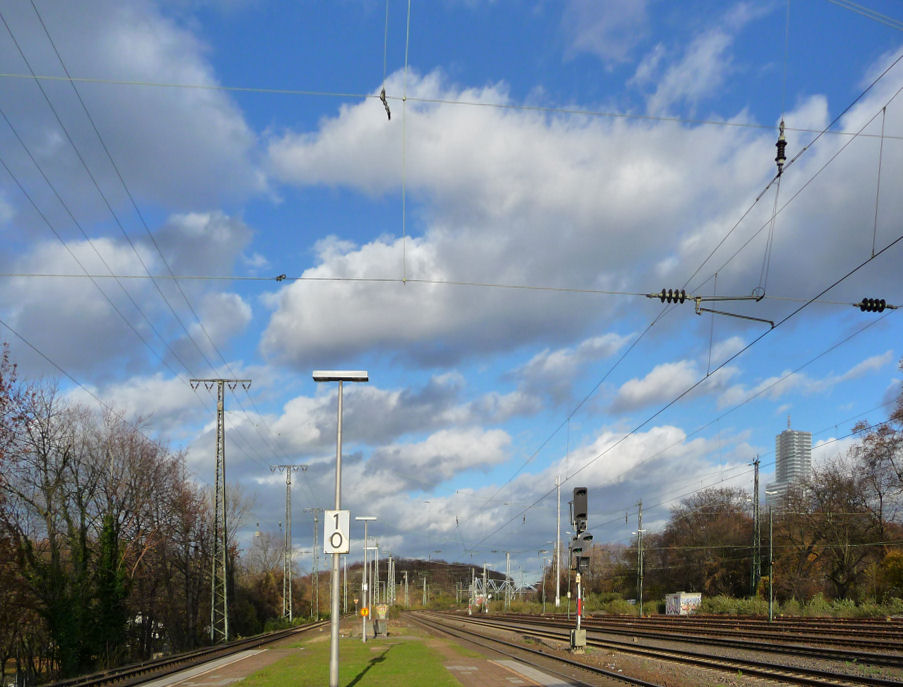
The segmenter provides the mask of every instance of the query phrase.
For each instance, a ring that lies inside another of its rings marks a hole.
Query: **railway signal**
[[[586,531],[588,514],[588,496],[586,487],[577,487],[573,489],[572,512],[572,522],[575,533],[570,542],[571,560],[571,568],[577,571],[576,577],[577,603],[576,628],[570,632],[570,649],[576,653],[584,653],[586,644],[586,631],[580,628],[582,612],[582,595],[581,572],[588,571],[590,560],[593,536]]]

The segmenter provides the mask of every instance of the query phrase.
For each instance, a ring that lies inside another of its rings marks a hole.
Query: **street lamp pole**
[[[313,378],[314,382],[338,382],[337,425],[336,469],[335,486],[335,511],[341,510],[341,478],[342,432],[343,382],[369,382],[368,372],[364,371],[313,371]],[[339,681],[339,653],[338,649],[340,610],[339,603],[340,553],[333,553],[331,587],[331,636],[329,682],[329,687],[338,687]]]

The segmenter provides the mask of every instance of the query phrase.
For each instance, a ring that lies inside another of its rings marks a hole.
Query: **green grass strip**
[[[445,668],[441,656],[416,639],[390,639],[363,643],[358,639],[341,639],[339,649],[339,684],[343,687],[397,687],[401,685],[427,685],[431,687],[460,687],[460,683]],[[329,683],[329,640],[306,642],[298,653],[287,657],[251,675],[239,683],[243,687],[321,687]]]

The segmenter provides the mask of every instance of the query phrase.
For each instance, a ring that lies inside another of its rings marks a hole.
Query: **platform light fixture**
[[[337,432],[336,466],[335,489],[335,511],[341,510],[341,475],[343,382],[369,382],[369,377],[367,371],[351,371],[319,370],[313,372],[313,381],[318,382],[338,382]],[[338,687],[339,681],[339,658],[338,654],[339,634],[339,591],[340,553],[333,553],[332,577],[331,582],[331,636],[329,680],[330,687]]]

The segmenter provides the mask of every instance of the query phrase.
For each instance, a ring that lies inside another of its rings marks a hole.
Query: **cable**
[[[828,2],[866,17],[876,22],[883,24],[899,31],[903,31],[903,21],[898,20],[848,0],[827,0]]]
[[[776,215],[781,213],[819,176],[850,144],[856,140],[856,134],[854,137],[848,140],[813,174],[806,181],[777,211]],[[716,273],[721,271],[769,225],[772,218],[770,218],[721,265],[717,268]],[[892,103],[903,91],[903,86],[890,97],[883,107]],[[859,132],[863,131],[878,117],[878,112],[860,128]],[[695,289],[701,288],[709,279],[700,283]],[[903,58],[903,52],[898,60]]]
[[[686,287],[701,270],[708,261],[751,211],[767,190],[777,179],[779,183],[782,175],[781,173],[775,175],[744,213],[740,220],[736,223],[733,226],[703,261],[700,265],[686,281],[683,286]],[[526,459],[508,480],[505,481],[492,496],[487,499],[487,503],[493,500],[507,485],[511,483],[516,476],[531,462],[532,462],[545,445],[559,432],[563,425],[561,422],[541,444],[539,448]],[[667,311],[664,308],[643,332],[640,336],[635,339],[624,355],[621,356],[612,368],[610,368],[603,378],[581,402],[569,417],[573,415],[585,402],[620,363],[632,349],[645,335],[651,328],[663,315]],[[872,89],[879,80],[890,71],[890,69],[900,61],[903,57],[903,52],[896,60],[867,86],[844,110],[841,114],[836,117],[828,127],[829,128],[846,112],[871,89]],[[855,137],[844,143],[836,154],[830,158],[793,196],[782,206],[781,211],[785,208],[799,196],[802,192],[837,156],[843,150],[855,139]],[[694,389],[706,380],[710,374],[707,370],[707,375],[698,381],[681,395],[659,411],[662,412],[685,395]],[[788,167],[797,160],[811,147],[811,142],[784,167]],[[815,301],[828,290],[834,287],[828,287],[830,288],[820,294],[814,299],[807,299],[801,308],[797,309],[792,315]],[[729,262],[763,229],[759,229],[728,261]],[[611,447],[610,450],[618,445],[640,427],[637,427]],[[736,354],[720,365],[715,371],[716,372],[728,362],[733,359],[739,354]],[[903,88],[902,86],[886,105],[893,101]],[[726,264],[715,271],[715,274],[722,271]],[[576,472],[566,477],[565,482],[577,473]],[[860,129],[860,133],[869,124],[867,123]],[[705,280],[697,287],[699,288],[709,280]],[[762,335],[753,341],[754,343],[762,338]],[[649,418],[646,422],[651,421],[655,416]],[[768,226],[768,221],[763,227]],[[772,220],[777,213],[772,216]],[[747,349],[745,347],[741,353]],[[821,135],[820,133],[815,140]],[[775,201],[777,203],[777,195]],[[584,468],[580,468],[578,472]],[[872,258],[876,257],[873,254]]]
[[[880,187],[882,167],[884,142],[884,138],[886,114],[886,105],[882,110],[882,119],[881,132],[882,136],[879,151],[878,166],[876,186],[875,212],[873,234],[872,253],[874,254],[876,245],[878,224],[879,203],[880,197]]]
[[[402,184],[401,190],[402,212],[402,231],[403,237],[402,246],[403,258],[402,271],[403,283],[407,283],[406,254],[407,235],[406,230],[406,200],[407,178],[407,136],[406,131],[407,123],[407,89],[408,63],[410,39],[411,0],[408,0],[407,13],[405,51],[403,78],[402,117]]]
[[[70,80],[70,84],[100,144],[147,235],[170,275],[174,274],[140,210],[115,160],[109,150],[75,83]],[[146,273],[150,276],[150,271],[128,235],[126,231],[87,165],[80,152],[40,83],[36,82],[56,119],[114,219]],[[202,320],[178,281],[174,282],[185,303],[211,347],[234,376],[234,372],[211,337]],[[209,367],[214,368],[212,363],[194,339],[157,283],[152,280],[157,291],[166,303],[172,313]],[[61,55],[40,13],[32,0],[31,6],[59,62],[67,77],[71,76]],[[30,72],[35,73],[4,18],[3,22]],[[236,397],[242,410],[247,413],[240,399]],[[258,434],[265,440],[258,427]]]
[[[387,96],[389,100],[404,102],[488,108],[504,110],[585,116],[589,117],[645,121],[758,130],[773,130],[773,126],[725,120],[717,120],[648,115],[625,112],[590,110],[586,109],[550,106],[522,105],[503,103],[490,103],[457,99],[428,98]],[[83,77],[64,77],[53,75],[33,75],[8,72],[0,72],[0,78],[39,80],[46,81],[67,81],[76,83],[157,88],[220,91],[227,92],[336,98],[345,99],[379,99],[379,95],[371,93],[337,92],[280,88],[226,86],[214,84],[197,84]],[[797,133],[819,133],[818,129],[786,127],[786,131]],[[845,131],[829,131],[833,135],[852,135]],[[888,139],[903,140],[903,135],[888,135]],[[867,136],[877,138],[877,134]]]
[[[734,360],[806,308],[817,298],[823,295],[841,283],[866,265],[903,240],[902,234],[875,255],[868,258],[837,279],[819,292],[815,298],[809,300],[775,323],[775,327],[765,331],[716,367],[713,373],[718,371]],[[565,476],[564,482],[568,481],[616,448],[630,437],[694,390],[707,380],[709,376],[703,376],[633,428],[607,448],[586,462],[571,474]],[[484,536],[476,543],[479,545],[512,523],[520,515],[539,503],[556,490],[553,488],[541,495],[528,507]]]

